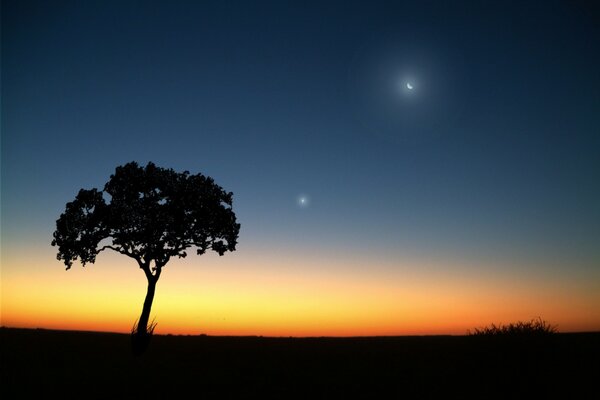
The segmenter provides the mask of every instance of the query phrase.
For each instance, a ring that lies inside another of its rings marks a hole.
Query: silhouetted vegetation
[[[134,259],[143,271],[148,281],[148,288],[141,315],[132,335],[134,353],[139,354],[145,350],[156,324],[148,325],[156,284],[164,267],[172,257],[185,258],[189,247],[195,247],[198,256],[210,249],[222,255],[227,251],[235,251],[240,226],[232,209],[233,193],[225,191],[210,178],[199,174],[192,175],[187,171],[180,173],[148,163],[146,167],[140,167],[135,161],[117,168],[103,189],[80,190],[74,201],[67,203],[65,212],[57,219],[52,246],[58,246],[57,258],[70,269],[74,261],[79,259],[84,267],[86,263],[93,263],[100,252],[109,249]]]
[[[537,336],[554,334],[558,332],[557,327],[558,326],[552,325],[539,317],[529,320],[531,321],[520,321],[513,323],[496,325],[492,324],[488,326],[467,331],[467,334],[473,336]]]
[[[157,324],[154,320],[148,324],[146,328],[142,330],[142,335],[140,332],[138,321],[137,319],[132,327],[131,332],[131,338],[132,350],[134,354],[139,355],[143,353],[148,346]]]

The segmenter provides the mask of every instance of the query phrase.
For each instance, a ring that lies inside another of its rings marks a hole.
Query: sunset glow
[[[461,266],[417,260],[398,261],[397,272],[390,274],[384,265],[369,265],[368,260],[329,261],[320,265],[318,256],[291,262],[256,254],[244,255],[227,257],[211,256],[174,261],[165,271],[159,283],[152,315],[156,317],[157,333],[229,335],[302,336],[354,336],[379,335],[464,334],[467,329],[492,323],[529,319],[541,315],[564,331],[596,330],[600,328],[600,317],[591,305],[600,304],[600,287],[594,282],[532,277],[515,281],[507,274],[488,273],[485,266]],[[95,265],[64,271],[59,262],[47,262],[52,254],[48,251],[21,258],[13,256],[5,261],[12,267],[2,277],[2,326],[128,332],[138,317],[146,287],[144,275],[133,261],[116,254],[101,255]],[[351,273],[342,275],[337,272],[344,266],[351,269]],[[444,272],[444,267],[461,272],[453,274]],[[33,277],[28,270],[37,271]]]

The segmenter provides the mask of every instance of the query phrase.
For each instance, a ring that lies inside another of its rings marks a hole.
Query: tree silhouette
[[[117,168],[103,189],[80,190],[74,201],[67,203],[65,212],[57,219],[52,246],[58,246],[57,259],[63,261],[68,270],[78,258],[83,266],[87,263],[94,263],[97,255],[104,250],[110,249],[134,259],[145,274],[148,284],[147,292],[139,320],[132,332],[132,341],[135,353],[141,353],[146,347],[153,330],[148,324],[156,285],[163,269],[172,257],[185,258],[189,248],[194,247],[199,255],[210,249],[222,255],[227,251],[235,251],[240,226],[232,209],[232,193],[224,191],[212,178],[186,171],[180,173],[148,163],[146,167],[141,167],[135,161]]]

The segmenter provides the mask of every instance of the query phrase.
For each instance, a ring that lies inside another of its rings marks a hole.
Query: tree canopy
[[[57,259],[63,261],[68,270],[78,258],[82,264],[94,263],[97,255],[102,251],[110,249],[135,259],[148,275],[152,269],[157,280],[161,269],[172,257],[186,257],[189,248],[195,248],[198,255],[211,249],[221,255],[228,251],[235,251],[240,226],[232,209],[232,193],[224,191],[212,178],[199,174],[191,174],[187,171],[180,173],[170,169],[161,168],[150,162],[143,168],[134,161],[117,168],[103,189],[80,190],[74,201],[67,203],[66,208],[57,221],[52,246],[58,246]]]

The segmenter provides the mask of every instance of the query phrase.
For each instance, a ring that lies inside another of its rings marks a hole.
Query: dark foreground
[[[361,398],[540,398],[545,396],[574,398],[598,391],[600,376],[600,333],[576,334],[560,334],[544,338],[413,337],[351,338],[297,338],[155,336],[147,353],[139,358],[132,357],[129,336],[118,334],[1,328],[0,333],[1,383],[0,396],[4,399],[57,395],[61,398],[127,398],[131,399],[178,398],[278,397],[331,398],[355,395]]]

